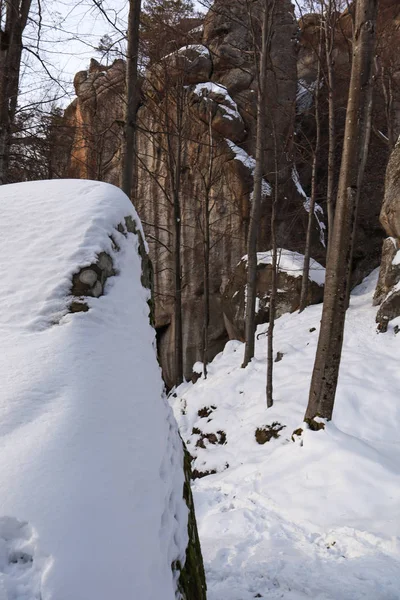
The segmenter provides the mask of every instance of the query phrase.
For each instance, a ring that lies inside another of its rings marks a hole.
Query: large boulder
[[[0,368],[2,387],[0,406],[0,598],[58,600],[163,599],[206,600],[206,584],[190,486],[190,464],[165,394],[155,350],[155,332],[149,322],[151,272],[142,227],[130,200],[117,187],[93,181],[56,180],[8,185],[1,187],[0,242],[3,265],[0,299],[0,321],[2,345]]]
[[[299,310],[304,256],[284,249],[278,249],[278,273],[276,311],[276,317]],[[238,264],[232,277],[229,281],[223,293],[223,307],[225,322],[229,335],[231,339],[245,340],[245,320],[246,298],[247,268],[247,255]],[[269,305],[272,282],[272,251],[258,253],[256,300],[256,325],[269,322]],[[323,290],[325,275],[325,268],[315,261],[311,259],[307,301],[307,305],[321,302],[323,298]]]

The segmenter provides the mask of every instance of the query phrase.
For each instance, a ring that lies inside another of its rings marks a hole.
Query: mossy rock
[[[276,439],[280,437],[279,433],[282,429],[286,427],[278,422],[274,422],[270,425],[266,425],[263,427],[257,428],[255,432],[255,438],[258,444],[262,445],[268,442],[272,439]]]
[[[179,562],[172,565],[173,570],[179,570],[180,574],[178,582],[178,589],[182,596],[183,600],[206,600],[206,582],[203,561],[198,533],[193,500],[191,489],[191,457],[184,445],[184,469],[185,479],[183,491],[183,496],[189,509],[188,522],[188,536],[189,540],[186,552],[186,559],[183,567]]]

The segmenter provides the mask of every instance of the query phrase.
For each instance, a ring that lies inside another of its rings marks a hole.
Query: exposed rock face
[[[400,281],[400,265],[393,264],[393,261],[397,254],[399,247],[397,240],[392,237],[384,239],[382,250],[382,258],[380,268],[379,277],[373,300],[374,306],[380,305],[394,286]]]
[[[238,339],[245,342],[245,314],[247,271],[247,261],[245,257],[240,261],[235,270],[223,293],[223,308],[225,323],[230,339]],[[277,286],[276,317],[298,310],[300,304],[302,264],[303,256],[280,249],[277,257],[283,256],[282,264],[279,268]],[[271,252],[258,254],[257,279],[256,325],[269,322],[269,305],[272,281]],[[323,290],[324,268],[312,260],[309,282],[307,304],[312,304],[321,302],[323,298]],[[285,264],[285,257],[290,260],[290,265]]]
[[[400,193],[400,138],[390,158],[386,174],[385,187],[385,194],[381,212],[381,222],[386,232],[390,236],[383,243],[381,264],[378,282],[374,298],[374,305],[380,305],[376,319],[380,326],[381,331],[386,331],[387,323],[394,318],[400,316],[400,291],[399,287],[400,277]]]
[[[353,255],[353,286],[358,283],[379,263],[382,240],[382,231],[379,225],[379,217],[384,189],[384,176],[390,151],[389,145],[378,135],[382,131],[389,138],[388,120],[396,140],[400,132],[400,96],[398,84],[400,80],[400,61],[394,48],[398,47],[400,40],[400,4],[392,0],[383,0],[380,4],[378,19],[378,43],[377,52],[381,69],[374,92],[373,130],[370,141],[368,158],[359,206],[356,238]],[[337,15],[335,33],[335,42],[333,51],[335,120],[338,150],[336,154],[336,172],[335,179],[337,184],[339,171],[351,66],[352,38],[352,16],[346,9],[341,15]],[[300,22],[301,33],[299,43],[298,78],[311,92],[317,76],[317,62],[315,58],[315,48],[318,48],[318,31],[319,15],[311,14],[305,16]],[[314,139],[315,133],[314,117],[305,109],[298,115],[298,146],[299,150],[298,169],[302,182],[309,190],[310,180],[309,157],[305,151],[307,139]],[[323,199],[326,193],[328,134],[328,109],[327,86],[323,85],[321,89],[321,156],[319,164],[317,197]],[[383,82],[387,91],[391,88],[393,95],[390,111],[383,93]],[[314,258],[321,259],[316,253]]]
[[[391,155],[386,172],[385,189],[385,194],[380,216],[381,223],[388,235],[400,240],[400,137]]]
[[[74,85],[77,99],[66,111],[66,119],[74,131],[74,139],[68,175],[75,178],[97,179],[118,185],[119,153],[119,147],[121,131],[121,119],[123,115],[123,97],[125,81],[125,65],[123,60],[116,60],[111,67],[104,67],[92,58],[89,70],[77,73],[74,79]]]
[[[222,349],[228,337],[223,318],[222,292],[245,251],[253,180],[257,90],[254,53],[249,10],[257,23],[262,2],[217,0],[205,18],[202,39],[169,54],[158,63],[153,63],[144,77],[142,101],[138,114],[140,129],[137,137],[138,175],[133,197],[144,226],[154,267],[155,303],[155,322],[158,333],[159,354],[165,380],[170,387],[174,381],[173,341],[174,337],[174,265],[173,254],[174,218],[172,205],[174,168],[179,144],[181,155],[180,175],[181,187],[183,333],[185,377],[190,377],[192,365],[200,359],[203,322],[203,211],[206,194],[211,200],[210,305],[211,311],[209,359]],[[312,107],[312,87],[315,83],[317,66],[315,54],[318,17],[310,14],[301,21],[299,32],[290,0],[281,0],[276,4],[275,33],[272,39],[268,80],[268,115],[265,134],[266,148],[266,180],[275,184],[275,152],[278,159],[278,190],[277,227],[278,245],[303,253],[307,218],[307,195],[310,190],[310,144],[316,135]],[[109,69],[92,62],[90,70],[77,74],[75,82],[77,99],[67,111],[67,118],[76,131],[69,175],[75,177],[98,178],[117,184],[119,177],[119,148],[123,115],[124,64],[117,60]],[[387,150],[378,135],[373,135],[359,212],[359,223],[354,253],[354,282],[358,281],[379,262],[382,234],[378,220],[382,194],[382,174],[386,166]],[[340,162],[340,142],[343,134],[350,68],[351,15],[347,12],[338,20],[335,53],[335,77],[336,127],[338,132],[337,175]],[[390,52],[385,54],[383,47],[398,35],[399,5],[391,0],[382,0],[380,23],[382,50],[380,54],[390,67],[394,78],[400,74]],[[322,151],[319,170],[318,202],[323,204],[326,188],[327,111],[326,106],[326,86],[322,86]],[[325,259],[323,206],[317,210],[312,245],[312,256],[323,264]],[[259,251],[270,247],[270,200],[266,183],[260,222]],[[375,123],[380,131],[386,132],[382,94],[378,89]],[[400,123],[400,97],[393,100],[393,123]],[[300,109],[296,117],[296,96],[298,79],[303,83],[297,98]],[[261,36],[255,25],[256,38]]]
[[[174,380],[174,367],[173,254],[166,249],[172,247],[174,223],[171,201],[173,194],[171,179],[171,152],[176,158],[178,150],[176,140],[182,137],[181,192],[183,311],[184,363],[185,376],[190,377],[192,365],[201,358],[201,334],[203,326],[203,228],[202,215],[207,187],[211,199],[210,314],[209,359],[221,350],[228,338],[224,323],[221,304],[221,293],[241,256],[245,253],[254,163],[254,141],[257,89],[255,80],[254,51],[246,6],[240,2],[228,5],[222,1],[217,1],[205,20],[203,44],[186,47],[166,58],[152,68],[146,79],[146,100],[139,113],[141,130],[151,130],[152,135],[138,134],[139,173],[135,204],[145,225],[155,270],[155,317],[159,335],[159,352],[165,380],[171,386]],[[272,119],[277,127],[280,198],[278,214],[278,238],[294,249],[302,250],[304,226],[308,215],[302,206],[304,199],[298,192],[291,176],[296,88],[296,24],[291,3],[286,0],[280,3],[275,16],[279,33],[273,40],[271,54],[271,75],[268,83],[270,116],[266,129],[266,160],[268,167],[266,178],[275,170],[271,153]],[[260,249],[268,247],[270,238],[269,217],[270,200],[265,194],[261,224]],[[175,128],[173,144],[164,131],[177,122],[176,109],[178,105],[184,107],[184,116],[179,131]],[[287,212],[298,215],[298,228],[288,224]],[[259,11],[260,3],[255,3],[252,10]],[[170,77],[167,68],[169,62],[172,66]],[[212,154],[212,173],[208,170]],[[237,18],[232,20],[232,9]]]

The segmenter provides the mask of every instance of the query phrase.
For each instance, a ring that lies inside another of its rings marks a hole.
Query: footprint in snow
[[[10,517],[2,516],[0,520],[0,600],[41,600],[41,579],[46,560],[42,557],[37,557],[37,537],[32,527],[26,522]]]

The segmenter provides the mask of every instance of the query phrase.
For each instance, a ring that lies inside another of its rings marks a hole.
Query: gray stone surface
[[[230,338],[245,341],[245,292],[247,277],[247,262],[243,259],[237,266],[224,291],[222,304],[225,322]],[[294,276],[284,271],[279,271],[277,284],[276,317],[299,310],[302,278]],[[269,303],[271,290],[272,272],[272,265],[259,264],[257,270],[257,302],[256,325],[269,322]],[[323,288],[313,281],[309,281],[307,304],[313,304],[321,302],[323,298]]]

